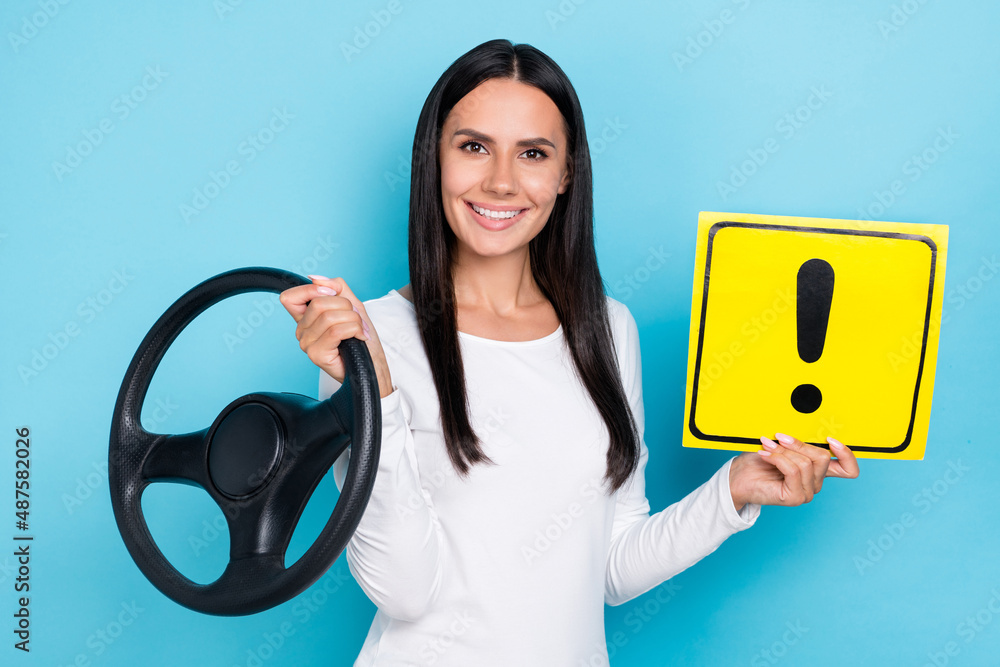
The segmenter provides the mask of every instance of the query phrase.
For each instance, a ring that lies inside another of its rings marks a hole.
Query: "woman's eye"
[[[477,154],[486,151],[483,145],[477,142],[471,141],[464,143],[461,147],[462,149]]]
[[[528,159],[533,160],[539,160],[548,156],[543,150],[533,148],[528,150],[524,154]]]

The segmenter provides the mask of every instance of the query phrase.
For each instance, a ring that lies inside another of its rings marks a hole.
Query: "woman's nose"
[[[491,161],[489,168],[484,184],[484,190],[497,194],[516,194],[518,189],[516,169],[513,164],[513,160],[502,157],[500,157]]]

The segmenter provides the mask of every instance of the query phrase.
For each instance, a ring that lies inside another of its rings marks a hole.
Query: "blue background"
[[[680,448],[696,220],[700,209],[950,224],[945,310],[927,455],[923,462],[864,461],[858,481],[831,480],[813,503],[796,509],[765,508],[757,524],[664,587],[606,612],[612,665],[697,665],[988,664],[997,658],[1000,628],[1000,513],[996,500],[998,245],[996,179],[1000,6],[991,2],[720,0],[709,2],[412,2],[386,3],[71,2],[10,0],[2,8],[0,58],[0,301],[2,308],[0,393],[0,544],[13,545],[14,428],[31,428],[31,654],[13,649],[14,547],[0,547],[0,663],[63,665],[350,665],[375,612],[340,559],[320,584],[293,601],[251,618],[215,618],[188,611],[157,593],[131,561],[116,530],[105,477],[109,424],[120,382],[137,344],[162,311],[195,283],[225,270],[256,264],[344,277],[363,300],[407,283],[406,239],[409,149],[421,104],[439,74],[466,49],[495,36],[536,45],[562,65],[580,94],[593,150],[598,256],[610,293],[632,309],[643,343],[650,505],[658,511],[704,481],[730,454]],[[143,416],[145,427],[169,433],[203,428],[232,398],[254,390],[316,392],[317,371],[294,341],[294,322],[271,296],[234,297],[208,312],[182,334],[153,379]],[[227,537],[213,528],[222,515],[198,489],[157,484],[143,501],[154,535],[180,569],[200,582],[215,579],[226,561]],[[295,537],[292,553],[301,555],[337,496],[328,474]],[[770,138],[780,147],[743,182],[732,173]],[[670,255],[656,271],[644,270],[654,252]]]

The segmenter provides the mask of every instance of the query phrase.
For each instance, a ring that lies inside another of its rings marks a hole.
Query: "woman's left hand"
[[[779,433],[776,442],[764,437],[760,438],[764,448],[756,452],[744,453],[733,460],[730,470],[730,488],[735,509],[740,510],[746,504],[794,506],[810,502],[815,494],[819,492],[826,477],[856,478],[860,474],[856,458],[849,448],[833,438],[828,438],[830,450],[806,444],[795,438]],[[836,458],[831,460],[831,452]]]

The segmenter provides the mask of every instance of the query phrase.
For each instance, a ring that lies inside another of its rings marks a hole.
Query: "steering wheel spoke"
[[[206,437],[208,429],[184,434],[159,435],[150,434],[153,438],[142,468],[142,477],[153,482],[172,482],[198,486],[205,489],[209,488],[209,481],[207,463],[207,448]]]

